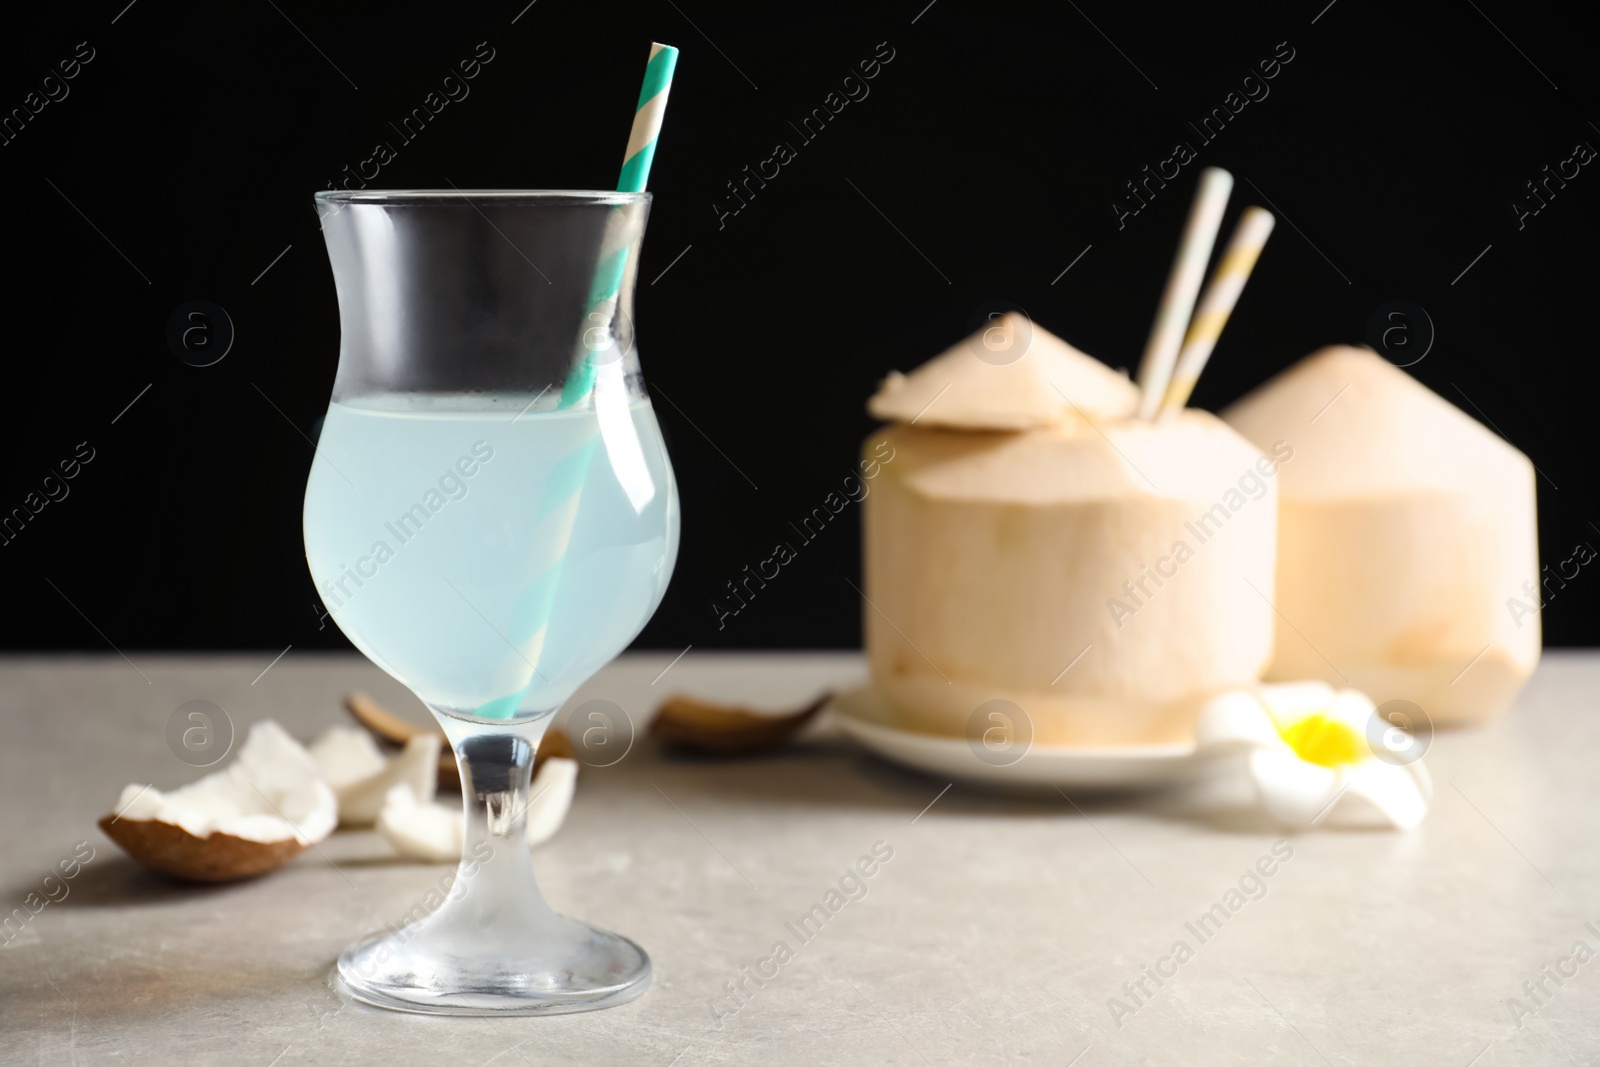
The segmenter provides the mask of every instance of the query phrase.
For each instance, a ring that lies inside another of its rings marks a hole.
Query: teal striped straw
[[[617,192],[637,193],[645,190],[658,139],[679,52],[677,48],[652,42],[650,57],[643,80],[624,161],[617,185]],[[609,324],[615,313],[615,304],[634,243],[628,226],[607,229],[607,237],[617,242],[617,247],[604,247],[590,292],[585,322],[597,321]],[[565,409],[577,404],[591,392],[596,374],[597,358],[604,348],[591,347],[590,338],[609,338],[610,330],[584,330],[584,349],[564,384],[559,407]]]
[[[535,578],[524,588],[514,608],[509,638],[517,654],[503,663],[493,683],[497,689],[512,690],[474,709],[478,717],[506,720],[516,715],[536,676],[587,474],[601,437],[598,433],[556,463],[541,497],[530,560]],[[631,254],[637,243],[638,227],[630,225],[630,214],[616,208],[608,220],[583,322],[603,322],[605,329],[584,329],[578,355],[563,388],[559,409],[571,408],[593,392],[602,353],[610,347],[611,325]],[[645,189],[656,146],[679,50],[653,42],[616,191],[637,194]]]

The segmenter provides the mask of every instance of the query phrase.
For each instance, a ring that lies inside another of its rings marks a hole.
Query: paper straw
[[[543,653],[549,621],[564,570],[564,564],[581,497],[582,489],[599,436],[591,434],[583,443],[556,462],[546,482],[536,519],[524,572],[535,576],[522,590],[513,609],[509,639],[515,653],[503,659],[489,683],[492,691],[506,694],[479,706],[473,713],[482,718],[505,719],[513,717],[538,674],[537,667]]]
[[[679,50],[659,43],[652,43],[650,57],[642,84],[631,133],[617,187],[618,192],[641,192],[645,189],[664,115]]]
[[[588,473],[597,444],[603,439],[608,462],[634,508],[641,511],[656,493],[634,425],[620,354],[600,358],[615,345],[613,326],[620,292],[630,267],[641,228],[632,222],[643,214],[616,208],[609,215],[602,239],[602,253],[591,285],[577,359],[565,383],[558,408],[569,409],[592,393],[600,432],[557,462],[543,489],[526,568],[533,576],[517,600],[508,637],[515,653],[501,662],[490,690],[505,693],[474,709],[478,717],[497,719],[513,718],[536,677]],[[653,158],[679,49],[653,42],[619,181],[618,192],[644,192]]]
[[[611,337],[610,325],[615,313],[615,304],[634,241],[622,212],[613,213],[616,226],[608,223],[584,321],[588,324],[599,323],[601,328],[591,327],[583,330],[584,350],[564,384],[559,407],[565,409],[581,401],[594,385],[598,354],[609,347],[602,341]],[[673,47],[653,42],[616,191],[636,194],[645,190],[654,155],[679,51]]]
[[[1142,392],[1138,417],[1145,420],[1153,418],[1161,403],[1176,361],[1233,184],[1233,175],[1219,168],[1207,168],[1200,175],[1195,198],[1140,365],[1138,379]]]
[[[1186,404],[1275,224],[1275,217],[1267,210],[1252,205],[1241,214],[1226,250],[1210,279],[1200,299],[1159,411],[1164,416],[1182,409]]]

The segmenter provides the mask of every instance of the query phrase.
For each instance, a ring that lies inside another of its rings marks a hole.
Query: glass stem
[[[505,733],[482,733],[475,729],[453,731],[447,718],[446,726],[458,760],[464,804],[464,847],[453,898],[454,919],[488,932],[514,912],[526,920],[553,914],[543,900],[536,884],[526,832],[532,770],[538,744],[548,722],[547,718],[522,726],[508,726]]]

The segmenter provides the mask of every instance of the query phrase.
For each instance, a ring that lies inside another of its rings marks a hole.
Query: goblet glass
[[[342,332],[338,370],[307,487],[303,530],[308,562],[328,614],[365,655],[416,693],[438,719],[458,758],[465,804],[464,853],[453,888],[436,910],[404,929],[354,945],[338,959],[337,978],[354,997],[377,1006],[437,1014],[547,1014],[607,1007],[639,996],[650,982],[650,960],[635,943],[554,913],[536,886],[524,828],[534,753],[553,716],[579,685],[626,646],[658,607],[676,558],[679,524],[675,484],[640,372],[632,325],[632,295],[649,194],[533,191],[326,191],[315,197],[337,287]]]

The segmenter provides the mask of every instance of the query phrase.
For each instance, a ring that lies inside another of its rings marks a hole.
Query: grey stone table
[[[272,876],[204,889],[167,882],[138,870],[94,826],[130,780],[170,788],[199,775],[169,752],[163,729],[173,708],[195,698],[221,704],[239,728],[271,716],[304,738],[341,719],[340,695],[356,687],[421,717],[421,707],[362,659],[289,654],[262,674],[271,656],[14,658],[0,663],[0,892],[9,913],[84,841],[94,855],[0,953],[0,1062],[35,1064],[658,1064],[1238,1064],[1507,1064],[1600,1062],[1600,880],[1594,829],[1600,786],[1600,655],[1550,654],[1508,718],[1484,730],[1439,735],[1427,757],[1437,786],[1435,810],[1417,832],[1315,832],[1281,844],[1261,894],[1202,942],[1187,926],[1221,900],[1281,837],[1244,814],[1176,791],[1134,798],[1000,796],[899,769],[858,751],[824,723],[797,746],[763,759],[721,764],[663,757],[645,739],[612,768],[585,768],[567,826],[534,856],[545,893],[557,908],[632,936],[653,954],[656,983],[642,999],[610,1011],[545,1019],[443,1019],[390,1013],[346,1001],[328,986],[329,966],[345,944],[406,914],[449,868],[398,861],[374,833],[339,833]],[[642,721],[670,689],[780,708],[864,676],[858,655],[690,655],[653,683],[672,656],[627,656],[591,682],[579,698],[608,698]],[[875,844],[892,855],[819,932],[802,941],[790,928]],[[762,965],[782,940],[793,958]],[[778,972],[757,987],[744,969]],[[1181,939],[1192,951],[1181,963],[1170,952]]]

